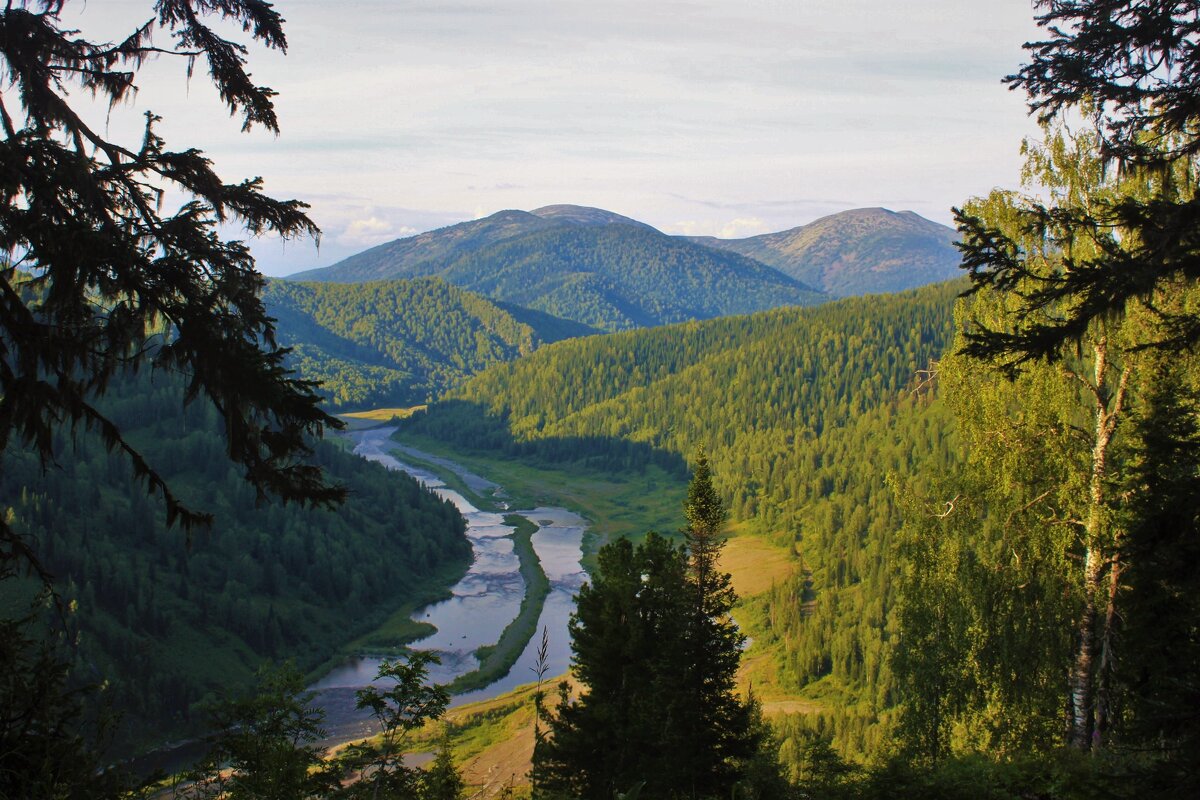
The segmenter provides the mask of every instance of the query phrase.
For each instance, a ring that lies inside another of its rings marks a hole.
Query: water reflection
[[[467,532],[475,557],[466,575],[451,589],[452,597],[419,610],[413,618],[433,624],[438,632],[413,644],[414,649],[437,650],[443,663],[431,667],[431,679],[442,684],[479,667],[473,651],[496,642],[504,628],[517,616],[525,589],[511,538],[513,527],[504,524],[503,515],[479,510],[433,474],[396,459],[390,437],[393,427],[355,433],[356,453],[392,469],[405,471],[456,505],[467,521]],[[548,679],[565,673],[570,663],[568,619],[574,608],[574,597],[585,577],[580,565],[585,520],[564,508],[544,507],[519,513],[540,526],[531,541],[551,585],[535,635],[508,674],[485,688],[454,697],[453,705],[489,698],[536,679],[533,669],[543,627],[549,632]],[[368,720],[354,709],[355,691],[373,681],[383,657],[364,656],[338,667],[312,686],[326,712],[326,724],[332,738],[345,738],[369,733]],[[498,488],[494,484],[442,459],[472,487]],[[424,460],[424,453],[404,448]]]

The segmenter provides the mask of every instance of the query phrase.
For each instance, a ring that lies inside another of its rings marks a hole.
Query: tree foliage
[[[1142,192],[1026,198],[1014,211],[1018,235],[966,209],[956,210],[965,262],[976,290],[995,289],[1021,301],[1012,325],[1000,328],[979,327],[968,332],[966,352],[1017,367],[1034,360],[1061,357],[1067,344],[1081,340],[1095,320],[1123,314],[1132,300],[1149,300],[1175,282],[1200,279],[1200,202],[1196,197],[1200,143],[1200,104],[1196,101],[1200,64],[1195,40],[1200,30],[1200,5],[1192,0],[1040,0],[1038,21],[1050,37],[1027,45],[1032,61],[1007,81],[1028,93],[1030,106],[1046,123],[1082,117],[1096,134],[1100,162],[1108,173],[1137,181],[1147,190]],[[1200,342],[1200,315],[1162,313],[1165,328],[1158,346]],[[1019,239],[1033,234],[1063,254],[1058,268],[1047,274],[1031,268]],[[1090,243],[1079,253],[1071,246],[1082,239]]]
[[[165,55],[206,62],[209,77],[232,114],[241,114],[244,131],[256,126],[278,131],[271,90],[255,84],[245,69],[247,46],[225,38],[205,21],[220,16],[266,47],[286,51],[282,17],[267,3],[229,0],[157,0],[152,18],[117,43],[98,42],[61,26],[64,0],[19,0],[0,9],[0,63],[8,85],[0,102],[0,195],[0,253],[0,447],[16,439],[51,462],[54,432],[65,424],[99,431],[107,446],[128,458],[139,478],[164,496],[171,520],[191,526],[209,518],[188,508],[94,402],[118,374],[145,364],[186,376],[186,398],[207,397],[223,415],[227,453],[257,489],[305,503],[329,504],[345,496],[308,463],[308,437],[339,423],[319,409],[313,385],[290,374],[259,294],[263,281],[244,242],[221,240],[217,224],[241,224],[251,236],[270,232],[287,237],[318,234],[300,202],[275,200],[263,193],[259,178],[225,183],[201,151],[169,148],[156,129],[159,118],[148,112],[141,141],[122,144],[93,127],[68,95],[80,89],[114,109],[136,92],[138,71],[149,58]],[[0,541],[4,558],[34,555],[6,528]],[[176,209],[162,210],[169,192],[185,198]],[[170,36],[170,45],[155,45],[156,33]]]
[[[781,688],[819,698],[821,712],[794,716],[787,726],[829,738],[842,753],[863,754],[886,746],[886,722],[897,697],[889,656],[894,630],[900,568],[892,550],[905,510],[888,483],[888,475],[923,493],[932,474],[956,469],[958,445],[953,418],[930,383],[914,377],[949,346],[953,333],[953,301],[962,284],[946,284],[892,296],[849,299],[809,309],[791,309],[556,343],[516,362],[489,368],[445,401],[404,423],[405,428],[469,450],[475,448],[554,465],[563,462],[628,473],[653,460],[686,479],[681,458],[705,443],[712,485],[735,521],[745,521],[797,554],[796,572],[760,597],[749,600],[738,617],[757,645],[777,655]]]
[[[211,704],[210,713],[213,733],[209,737],[209,751],[200,763],[182,775],[175,788],[175,797],[181,800],[302,800],[330,795],[340,786],[341,772],[338,764],[325,761],[321,747],[323,712],[312,704],[313,694],[305,690],[305,677],[292,665],[286,664],[276,670],[265,666],[260,672],[257,691],[248,697],[229,699]]]
[[[582,326],[574,333],[535,317],[530,324],[518,319],[518,315],[479,296],[433,278],[352,284],[310,283],[270,280],[262,295],[270,313],[277,318],[279,341],[291,348],[287,363],[308,379],[320,380],[326,408],[400,407],[425,403],[464,382],[467,378],[490,365],[524,356],[546,342],[591,331]]]
[[[547,716],[547,733],[536,743],[533,779],[540,795],[608,798],[625,791],[652,797],[724,797],[741,786],[765,793],[782,786],[771,738],[753,701],[735,695],[736,675],[745,638],[729,616],[736,599],[727,573],[718,572],[716,560],[720,547],[716,537],[725,518],[724,506],[712,487],[702,450],[684,509],[689,523],[686,545],[677,547],[653,532],[636,548],[625,538],[602,548],[594,581],[581,589],[571,625],[574,676],[584,688],[572,699],[569,684],[562,684],[556,712]]]
[[[78,653],[96,681],[108,679],[111,702],[127,716],[118,745],[144,745],[197,731],[197,704],[210,692],[247,687],[260,660],[294,658],[301,670],[313,669],[351,640],[370,631],[403,604],[420,600],[432,575],[450,575],[471,557],[461,514],[412,479],[352,455],[329,442],[316,443],[313,462],[354,491],[338,510],[314,509],[276,501],[262,502],[223,455],[221,415],[202,400],[184,409],[177,404],[182,382],[146,372],[116,381],[97,404],[190,504],[213,510],[213,524],[194,537],[166,524],[164,512],[138,489],[130,467],[93,435],[56,436],[54,453],[58,468],[44,472],[36,455],[11,446],[0,461],[0,496],[7,498],[8,525],[35,548],[65,604],[74,604],[73,622],[81,632]],[[0,607],[9,604],[28,587],[20,580],[0,581]]]

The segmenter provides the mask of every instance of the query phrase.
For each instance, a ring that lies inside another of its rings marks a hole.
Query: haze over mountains
[[[758,311],[785,305],[810,305],[836,296],[898,290],[952,278],[958,262],[954,231],[910,213],[866,208],[837,214],[789,231],[738,240],[668,236],[641,222],[605,210],[558,204],[529,212],[511,210],[380,245],[331,266],[290,276],[292,280],[350,283],[373,280],[435,276],[490,298],[531,308],[604,330],[613,331]]]

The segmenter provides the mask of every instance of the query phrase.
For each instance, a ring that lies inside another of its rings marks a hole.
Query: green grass
[[[342,421],[347,423],[347,428],[351,431],[359,431],[363,428],[371,428],[378,427],[381,423],[390,422],[394,420],[406,420],[418,411],[426,409],[425,405],[413,405],[413,408],[375,408],[362,411],[341,411],[336,416],[342,417]]]
[[[475,651],[480,663],[480,668],[456,679],[448,686],[452,692],[459,693],[481,688],[507,675],[537,630],[537,625],[550,589],[550,583],[536,555],[530,538],[539,527],[518,514],[510,514],[504,517],[505,524],[515,526],[512,538],[526,589],[517,617],[506,626],[496,644],[482,647]]]
[[[550,469],[518,462],[504,457],[454,451],[438,440],[401,433],[396,440],[402,443],[454,461],[500,485],[514,508],[532,508],[544,505],[565,507],[587,519],[589,524],[584,539],[584,568],[591,571],[595,564],[595,554],[604,543],[622,535],[637,541],[650,529],[673,536],[683,524],[682,507],[688,483],[651,464],[643,472],[626,475],[587,469],[572,464]],[[497,510],[494,502],[471,493],[463,495],[481,508]],[[432,465],[424,465],[444,476],[447,471]],[[447,485],[459,492],[460,481],[453,485],[447,480]],[[478,505],[477,499],[489,505]]]

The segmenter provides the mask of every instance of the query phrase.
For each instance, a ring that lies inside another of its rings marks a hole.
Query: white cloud
[[[767,223],[757,217],[740,217],[729,221],[709,220],[690,220],[678,221],[666,228],[667,232],[687,236],[713,236],[724,239],[742,238],[768,231]]]
[[[408,226],[398,225],[391,221],[373,215],[366,218],[355,219],[346,225],[342,232],[337,235],[336,240],[339,244],[352,247],[369,247],[388,241],[417,233],[417,229]]]
[[[737,238],[743,238],[761,232],[765,232],[766,225],[763,220],[756,217],[736,218],[724,225],[716,235],[720,238],[728,239]]]

